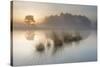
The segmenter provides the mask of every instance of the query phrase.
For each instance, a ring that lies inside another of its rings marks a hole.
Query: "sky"
[[[13,18],[14,22],[21,23],[25,22],[24,21],[25,16],[29,15],[33,15],[36,22],[40,22],[44,20],[43,19],[47,16],[54,15],[60,15],[60,13],[63,13],[61,12],[66,13],[70,13],[74,15],[80,15],[88,17],[92,22],[96,22],[97,18],[97,7],[95,6],[83,5],[85,6],[81,5],[77,5],[65,4],[46,3],[35,2],[29,1],[14,1],[13,4]]]

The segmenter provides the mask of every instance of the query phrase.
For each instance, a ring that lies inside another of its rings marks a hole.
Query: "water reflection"
[[[32,31],[27,32],[29,31],[14,31],[13,38],[13,58],[14,58],[13,60],[15,65],[24,65],[43,64],[60,63],[78,62],[85,61],[91,61],[96,60],[97,54],[96,55],[97,51],[97,36],[95,31],[90,32],[85,30],[84,32],[83,30],[79,32],[80,31],[75,32],[60,30],[30,30]],[[79,37],[79,40],[78,41],[74,41],[75,36],[78,37]],[[69,34],[70,37],[68,38],[72,40],[68,40],[67,38]],[[25,61],[26,60],[28,61]]]
[[[34,32],[30,31],[26,31],[26,35],[25,36],[27,40],[33,40],[34,36]]]
[[[68,33],[63,33],[63,40],[65,43],[78,42],[83,39],[82,38],[82,37],[79,32],[73,33],[75,34],[70,33],[66,32]]]
[[[71,46],[69,47],[73,46],[73,42],[74,43],[77,43],[75,44],[74,45],[78,45],[80,42],[81,41],[84,39],[84,35],[83,37],[80,32],[75,32],[71,33],[73,32],[59,31],[48,30],[42,31],[44,30],[40,31],[42,30],[39,30],[35,31],[27,31],[25,36],[27,40],[34,40],[32,41],[36,43],[33,44],[33,47],[35,47],[36,52],[45,53],[45,51],[49,52],[50,50],[52,54],[56,54],[57,51],[65,49],[64,48],[64,47],[68,47]]]

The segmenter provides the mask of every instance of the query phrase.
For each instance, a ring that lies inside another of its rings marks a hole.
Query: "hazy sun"
[[[32,15],[26,15],[24,21],[26,24],[39,24],[43,23],[43,21],[42,23],[43,19],[37,18],[35,15],[35,17]]]

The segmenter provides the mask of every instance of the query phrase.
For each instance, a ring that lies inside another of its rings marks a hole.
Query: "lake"
[[[18,65],[23,66],[21,65],[27,66],[25,65],[30,65],[45,64],[49,64],[66,63],[82,62],[91,61],[96,61],[97,59],[97,35],[96,31],[93,30],[89,31],[83,31],[75,32],[71,31],[55,30],[25,30],[27,31],[23,30],[19,30],[21,31],[13,31],[13,65],[17,66]],[[77,41],[71,40],[70,42],[69,39],[66,43],[66,39],[64,42],[64,36],[62,35],[67,34],[72,34],[73,38],[76,34],[80,33],[78,34],[83,38]],[[55,43],[57,42],[59,44],[60,42],[60,45],[56,45]],[[55,42],[54,44],[54,37],[56,37]]]

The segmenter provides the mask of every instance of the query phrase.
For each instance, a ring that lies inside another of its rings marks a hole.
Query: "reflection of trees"
[[[78,41],[82,40],[82,37],[78,31],[77,33],[76,31],[75,36],[73,36],[73,40],[74,42],[78,42]]]
[[[25,36],[27,40],[33,40],[34,38],[34,32],[30,31],[27,31]]]
[[[45,30],[44,32],[46,39],[47,40],[43,40],[47,42],[43,42],[41,43],[40,41],[36,41],[39,42],[36,47],[35,47],[37,52],[42,52],[43,53],[46,49],[46,47],[48,51],[50,50],[47,48],[51,48],[53,52],[52,53],[54,54],[61,49],[63,49],[63,48],[68,46],[72,46],[72,42],[78,42],[82,40],[82,38],[79,32],[74,33],[74,34],[66,32],[62,32],[62,34],[61,35],[57,35],[57,34],[54,30],[53,32],[51,31],[53,33],[49,33],[51,34],[48,33],[50,36],[49,38],[45,33]],[[27,32],[27,34],[26,39],[28,40],[32,40],[35,41],[33,39],[36,33],[34,35],[34,31],[29,31],[31,32]],[[52,43],[48,40],[52,40],[53,43]],[[62,36],[62,40],[60,37],[58,36]],[[39,33],[39,32],[38,31],[38,33]],[[41,34],[40,33],[40,35],[41,35]],[[45,45],[46,43],[46,46]],[[34,46],[34,45],[33,44],[33,46]],[[52,46],[54,47],[51,47]]]
[[[63,33],[63,40],[65,43],[69,43],[72,42],[73,39],[72,34],[68,33]]]
[[[73,36],[71,33],[63,33],[63,41],[66,43],[74,42],[78,42],[78,41],[82,40],[82,38],[79,32],[76,32],[76,34],[75,32]]]
[[[63,35],[61,35],[63,39],[60,39],[58,35],[54,32],[53,31],[53,36],[54,48],[53,47],[54,51],[53,49],[53,54],[57,52],[58,50],[63,49],[63,47],[71,45],[70,46],[72,45],[72,42],[76,42],[76,43],[80,41],[81,39],[82,41],[82,38],[79,32],[74,33],[74,37],[72,33],[68,33],[67,31],[67,33],[63,32]],[[64,43],[65,43],[65,44],[64,45]]]
[[[60,39],[54,31],[52,35],[52,39],[54,42],[54,46],[62,46],[63,44],[61,39],[60,41]]]
[[[61,48],[62,48],[64,44],[63,43],[63,42],[55,32],[53,30],[52,35],[52,39],[54,43],[53,45],[54,47],[53,46],[53,50],[52,54],[54,54]]]

